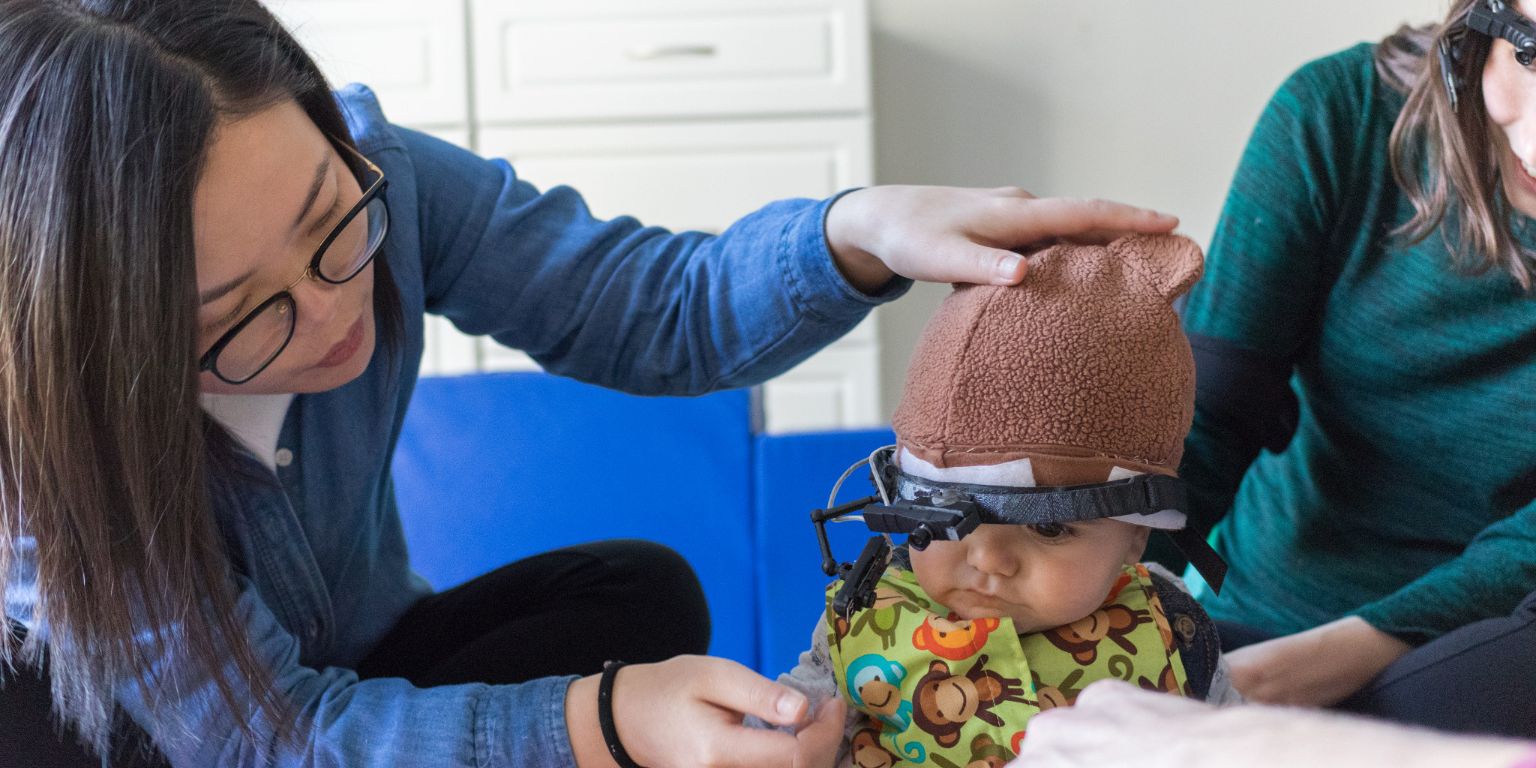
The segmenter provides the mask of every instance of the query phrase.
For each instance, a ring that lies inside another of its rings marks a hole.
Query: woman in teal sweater
[[[1375,46],[1361,45],[1304,66],[1285,83],[1266,109],[1244,154],[1211,245],[1206,276],[1190,296],[1185,321],[1196,349],[1202,387],[1181,473],[1192,484],[1193,501],[1232,567],[1222,593],[1203,596],[1212,617],[1227,623],[1235,683],[1251,700],[1327,706],[1348,700],[1355,709],[1449,727],[1483,728],[1510,704],[1504,679],[1485,691],[1490,676],[1536,680],[1536,599],[1536,502],[1536,230],[1536,50],[1535,1],[1457,0],[1445,24],[1429,29],[1404,29]],[[1528,734],[1536,683],[1520,682],[1531,697],[1513,705]]]

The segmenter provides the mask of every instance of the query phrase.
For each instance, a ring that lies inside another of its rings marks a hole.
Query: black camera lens
[[[931,543],[933,535],[931,529],[925,524],[912,531],[908,539],[908,544],[915,550],[922,551]]]

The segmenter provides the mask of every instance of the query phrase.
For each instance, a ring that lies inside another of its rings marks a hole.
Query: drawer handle
[[[627,51],[627,55],[631,60],[642,61],[683,58],[705,58],[717,55],[717,48],[712,45],[657,45],[631,48]]]

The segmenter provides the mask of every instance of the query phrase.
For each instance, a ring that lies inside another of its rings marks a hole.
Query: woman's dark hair
[[[1415,215],[1394,233],[1409,243],[1421,242],[1438,230],[1456,265],[1474,273],[1502,267],[1526,290],[1531,290],[1536,254],[1520,245],[1511,229],[1511,208],[1502,188],[1497,146],[1483,103],[1482,72],[1493,42],[1479,33],[1464,34],[1460,40],[1456,74],[1462,83],[1458,109],[1453,109],[1444,85],[1438,46],[1446,34],[1463,29],[1471,7],[1484,0],[1455,0],[1443,24],[1420,27],[1403,27],[1377,45],[1375,59],[1378,76],[1390,87],[1407,97],[1390,138],[1390,156],[1394,177],[1413,205]]]
[[[0,669],[47,660],[55,710],[100,752],[111,738],[114,686],[138,678],[150,707],[157,684],[150,658],[167,654],[210,675],[225,703],[248,730],[253,705],[280,733],[292,727],[291,713],[236,617],[231,562],[211,509],[210,484],[237,450],[199,407],[196,276],[193,241],[193,197],[216,124],[291,99],[333,140],[350,141],[348,128],[323,76],[298,44],[257,0],[0,0],[0,410],[0,594],[24,556],[36,552],[37,621],[48,628],[20,644],[0,630]],[[385,348],[400,335],[399,297],[383,258],[376,260],[375,308]]]

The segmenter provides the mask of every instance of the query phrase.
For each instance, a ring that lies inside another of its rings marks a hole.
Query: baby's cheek
[[[951,587],[955,570],[963,560],[963,545],[958,542],[934,542],[922,550],[910,549],[910,558],[914,573],[924,589],[932,595],[937,592]]]
[[[1046,628],[1067,624],[1089,615],[1101,605],[1119,571],[1118,567],[1111,568],[1093,558],[1067,557],[1038,558],[1029,578],[1030,605],[1035,608]]]

